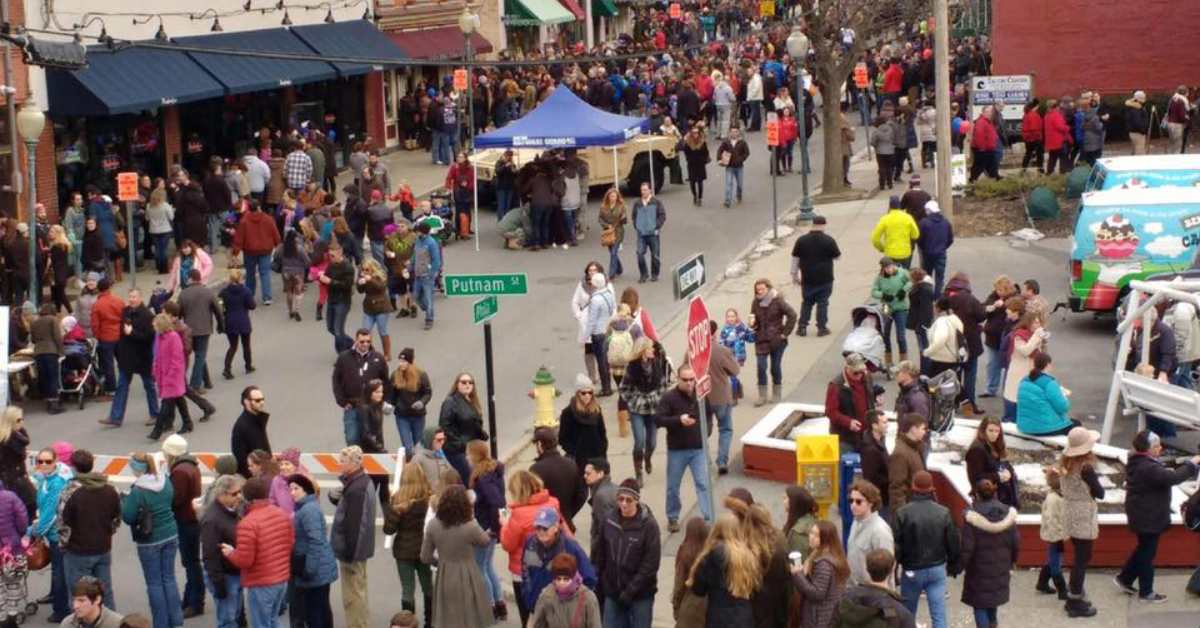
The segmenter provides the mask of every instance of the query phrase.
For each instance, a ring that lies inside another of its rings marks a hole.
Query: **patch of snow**
[[[1123,504],[1125,500],[1125,490],[1121,489],[1106,490],[1104,498],[1100,500],[1102,503],[1115,504]]]
[[[1098,474],[1103,475],[1108,475],[1117,474],[1119,471],[1108,463],[1102,459],[1099,459],[1095,469]]]
[[[742,261],[738,261],[729,265],[725,271],[725,278],[735,278],[743,275],[747,273],[749,269],[749,265]]]
[[[1112,489],[1116,488],[1116,484],[1107,476],[1101,475],[1097,477],[1101,486],[1106,489]]]
[[[1038,441],[1021,438],[1006,434],[1005,444],[1007,449],[1011,449],[1027,451],[1043,450],[1047,448],[1047,445]]]
[[[1041,240],[1046,236],[1039,231],[1032,228],[1023,228],[1012,232],[1009,234],[1013,237],[1026,242]]]
[[[1026,463],[1013,466],[1018,479],[1021,483],[1040,487],[1047,486],[1045,475],[1042,469],[1042,465],[1035,463]]]
[[[760,255],[760,256],[769,254],[779,249],[777,245],[770,243],[769,238],[757,245],[754,249],[754,253]]]

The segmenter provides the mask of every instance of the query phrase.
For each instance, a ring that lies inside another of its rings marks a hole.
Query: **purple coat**
[[[289,517],[292,517],[295,509],[295,504],[290,492],[289,484],[285,478],[281,475],[275,475],[270,483],[269,496],[268,501],[285,512]]]
[[[156,337],[155,343],[154,360],[152,370],[159,394],[161,399],[170,399],[184,396],[186,392],[186,357],[184,353],[182,342],[177,332],[171,330]]]
[[[15,493],[6,489],[0,489],[0,544],[14,552],[21,552],[21,542],[29,524],[27,511],[25,505]]]

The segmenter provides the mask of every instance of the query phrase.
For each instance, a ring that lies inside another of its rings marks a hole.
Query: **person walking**
[[[588,502],[591,507],[590,547],[594,546],[600,534],[603,530],[604,523],[610,513],[616,509],[617,505],[616,499],[617,487],[611,480],[611,468],[607,458],[591,458],[584,467],[584,478],[588,485],[590,497]],[[595,559],[593,553],[593,564]]]
[[[661,542],[658,524],[648,506],[641,503],[640,487],[636,479],[630,478],[622,482],[616,492],[616,508],[607,515],[593,540],[591,555],[599,582],[599,590],[603,591],[606,599],[603,606],[605,628],[650,628],[653,616],[653,603],[657,587],[657,574],[661,557]]]
[[[86,449],[78,449],[72,454],[71,465],[77,473],[63,491],[60,504],[58,531],[63,551],[63,567],[68,588],[73,589],[82,578],[90,576],[102,582],[106,607],[115,609],[113,583],[111,575],[112,555],[112,539],[121,521],[122,513],[121,497],[109,483],[107,474],[93,472],[94,456]],[[5,481],[5,486],[13,486]]]
[[[338,457],[342,490],[335,500],[336,508],[331,530],[331,541],[332,551],[337,560],[340,571],[344,617],[348,628],[366,628],[369,624],[369,612],[367,578],[367,561],[374,555],[375,547],[374,523],[376,516],[376,505],[370,494],[372,485],[371,478],[363,469],[363,453],[360,447],[353,445],[342,449]]]
[[[1192,105],[1189,101],[1189,88],[1185,85],[1180,85],[1168,101],[1166,120],[1166,124],[1169,140],[1166,154],[1180,154],[1186,150],[1185,139],[1185,131],[1190,123],[1194,111]]]
[[[367,383],[373,380],[379,380],[385,383],[385,398],[391,383],[385,358],[372,348],[370,329],[358,329],[352,346],[339,354],[334,366],[332,376],[332,388],[335,401],[342,410],[343,434],[347,446],[359,444],[361,437],[358,418],[358,406],[363,401]]]
[[[211,489],[212,500],[205,508],[199,522],[204,581],[208,590],[213,596],[216,609],[216,628],[235,628],[243,608],[243,593],[240,569],[222,555],[221,545],[235,545],[237,541],[238,514],[242,501],[243,477],[236,475],[220,475],[215,479]]]
[[[753,626],[753,611],[750,600],[755,591],[762,585],[763,576],[761,563],[742,533],[741,525],[736,515],[731,512],[723,512],[716,520],[689,573],[686,584],[696,596],[706,599],[705,628],[716,628],[722,626]]]
[[[224,367],[222,375],[227,381],[234,378],[231,368],[233,360],[236,355],[239,341],[241,343],[246,374],[252,373],[256,370],[253,365],[251,346],[252,327],[250,317],[250,311],[255,309],[256,305],[252,288],[247,287],[243,282],[244,274],[240,269],[230,269],[228,273],[228,284],[218,293],[225,318],[223,326],[229,345],[224,357]]]
[[[693,126],[684,138],[682,144],[682,148],[687,166],[687,177],[693,200],[693,205],[700,207],[703,203],[703,192],[704,182],[707,178],[707,165],[711,160],[711,155],[705,138],[699,126]]]
[[[996,151],[1001,139],[992,120],[995,115],[993,106],[987,105],[983,109],[981,114],[973,122],[971,130],[971,141],[970,145],[972,154],[969,183],[974,183],[981,174],[986,174],[994,179],[999,180],[998,163]]]
[[[418,304],[425,314],[424,330],[432,329],[434,321],[434,288],[436,281],[442,270],[441,248],[437,241],[430,236],[430,227],[428,222],[422,221],[415,226],[418,235],[414,248],[409,270]]]
[[[892,552],[882,549],[875,549],[868,553],[865,559],[867,578],[846,590],[837,611],[843,627],[853,627],[877,625],[892,628],[917,628],[914,616],[904,605],[899,595],[890,584],[896,565]]]
[[[679,489],[685,469],[690,469],[701,512],[709,522],[714,518],[709,493],[712,485],[707,462],[703,457],[702,440],[712,434],[712,418],[701,417],[695,391],[696,374],[690,365],[684,364],[678,370],[678,380],[676,386],[662,395],[656,415],[656,423],[667,430],[668,463],[667,476],[666,511],[669,532],[674,533],[680,530],[678,519],[681,508]],[[702,419],[707,425],[707,431],[702,433],[700,423]]]
[[[601,398],[613,395],[611,370],[607,353],[607,341],[608,323],[616,312],[616,303],[614,294],[602,272],[597,271],[591,274],[590,281],[593,290],[588,300],[584,330],[589,339],[596,362],[601,389],[598,394]]]
[[[803,564],[791,564],[792,581],[804,598],[800,624],[801,628],[832,628],[839,602],[850,574],[850,569],[843,551],[837,529],[831,521],[819,521],[808,531],[810,552],[804,559]]]
[[[825,411],[830,420],[828,433],[839,436],[839,448],[842,453],[859,452],[864,432],[870,428],[867,418],[876,408],[876,395],[873,377],[869,371],[864,357],[858,353],[851,353],[845,356],[843,370],[827,384],[825,399]]]
[[[493,615],[497,621],[507,621],[507,610],[499,577],[494,568],[494,556],[501,529],[499,513],[505,506],[504,465],[491,457],[489,445],[485,442],[476,440],[469,443],[467,453],[471,468],[471,475],[467,483],[468,488],[474,492],[475,497],[473,506],[476,520],[489,536],[489,543],[485,546],[475,548],[475,557],[485,581],[492,605]]]
[[[299,230],[291,230],[284,236],[281,257],[281,267],[284,291],[288,309],[289,318],[298,322],[302,320],[299,312],[303,297],[305,280],[312,262],[310,255],[306,248],[303,236]]]
[[[932,476],[922,469],[913,476],[911,502],[897,508],[893,525],[897,561],[902,569],[900,585],[901,595],[908,610],[915,615],[922,592],[926,596],[933,628],[947,628],[946,596],[947,576],[956,576],[960,570],[960,537],[948,509],[934,501]],[[893,508],[897,501],[893,494]]]
[[[807,335],[807,328],[815,306],[816,312],[817,337],[824,337],[831,333],[828,326],[828,307],[833,288],[834,274],[834,262],[840,258],[841,252],[835,239],[826,233],[827,218],[818,214],[811,221],[809,231],[795,241],[792,251],[791,272],[794,282],[802,288],[802,305],[795,334],[802,337]]]
[[[214,332],[221,333],[224,329],[223,309],[215,291],[202,283],[200,271],[193,269],[188,273],[189,283],[180,293],[178,300],[182,318],[191,331],[191,339],[193,360],[192,371],[188,387],[198,392],[213,388],[206,361],[210,338]]]
[[[850,572],[849,581],[853,584],[867,584],[875,580],[869,569],[869,557],[872,552],[882,550],[892,554],[895,547],[893,532],[882,512],[883,504],[880,490],[868,480],[858,479],[851,486],[849,496],[850,507],[853,518],[847,539],[846,552]]]
[[[725,167],[724,207],[729,208],[733,203],[736,196],[736,203],[741,204],[743,195],[743,178],[744,166],[750,155],[749,145],[743,138],[740,128],[734,128],[729,131],[729,136],[723,141],[717,151],[719,164]]]
[[[997,486],[991,479],[983,478],[974,484],[974,501],[965,515],[961,531],[961,560],[964,571],[962,602],[973,608],[977,628],[991,628],[998,625],[998,607],[1009,602],[1011,572],[1017,560],[1019,551],[1019,539],[1016,525],[1017,509],[997,500]]]
[[[183,614],[184,620],[204,613],[205,587],[201,565],[200,540],[200,525],[193,503],[202,496],[200,471],[195,457],[188,453],[188,441],[176,433],[163,442],[162,449],[172,489],[172,511],[178,533],[179,554],[186,574],[186,580],[182,596]]]
[[[245,268],[246,286],[253,297],[260,280],[262,285],[261,295],[263,306],[272,305],[271,270],[273,254],[282,241],[279,231],[273,218],[262,211],[258,201],[249,200],[249,211],[243,212],[235,230],[230,252],[234,256],[242,254]]]
[[[444,430],[446,443],[443,449],[447,460],[463,479],[471,475],[465,454],[467,444],[472,440],[488,441],[489,436],[483,427],[482,409],[475,383],[475,378],[468,373],[458,373],[455,379],[455,385],[442,403],[439,415],[439,427]]]
[[[1025,149],[1022,161],[1022,174],[1033,162],[1039,173],[1044,167],[1044,132],[1043,117],[1039,111],[1041,102],[1035,98],[1025,105],[1021,126],[1021,134]],[[1126,127],[1135,129],[1140,127]]]
[[[964,272],[956,272],[947,283],[945,294],[953,311],[962,325],[961,333],[966,342],[967,354],[962,366],[962,391],[960,395],[961,405],[966,405],[963,409],[964,415],[979,415],[983,414],[976,404],[976,384],[979,358],[982,354],[984,346],[981,337],[981,327],[986,317],[986,309],[973,294],[969,277]]]
[[[549,568],[553,577],[552,586],[547,586],[538,597],[529,624],[532,628],[598,628],[619,625],[601,621],[600,605],[595,593],[583,585],[576,560],[572,555],[564,553],[556,556],[550,561]]]
[[[868,145],[874,149],[878,172],[878,189],[892,189],[894,185],[893,179],[894,169],[893,161],[895,157],[897,137],[895,137],[896,125],[891,124],[888,120],[881,116],[874,119],[868,132]]]
[[[596,459],[603,459],[607,458],[608,440],[602,409],[595,397],[595,391],[592,381],[582,374],[578,374],[576,380],[576,390],[571,400],[560,413],[558,439],[567,457],[574,461],[580,477],[585,477],[585,467]]]
[[[174,628],[183,625],[182,607],[175,575],[175,561],[178,548],[178,532],[172,510],[173,488],[165,473],[158,473],[154,457],[142,452],[130,455],[129,463],[135,479],[130,491],[122,501],[121,518],[130,528],[144,576],[154,628]]]
[[[529,470],[541,478],[550,494],[558,500],[562,516],[567,527],[574,533],[575,528],[573,518],[581,510],[587,499],[587,488],[575,462],[561,454],[558,448],[558,435],[555,429],[541,426],[534,431],[533,439],[537,456]]]
[[[426,625],[433,625],[433,597],[432,574],[430,567],[420,559],[427,513],[433,493],[430,483],[420,464],[414,462],[404,465],[399,487],[392,493],[388,506],[384,511],[384,534],[393,535],[392,553],[401,585],[401,606],[404,611],[416,612],[416,587],[419,580],[423,596]]]
[[[885,256],[879,261],[880,270],[873,283],[871,297],[882,301],[885,314],[881,334],[885,345],[884,366],[889,369],[893,366],[893,358],[891,336],[894,328],[897,348],[902,361],[908,360],[907,343],[907,318],[909,306],[908,293],[911,287],[907,268],[899,265],[891,258]]]
[[[1048,103],[1048,110],[1043,119],[1045,149],[1048,154],[1045,173],[1049,175],[1054,174],[1056,166],[1061,174],[1066,174],[1071,168],[1071,160],[1070,156],[1072,140],[1071,131],[1065,116],[1069,114],[1070,97],[1064,97],[1061,101],[1051,99]]]
[[[140,376],[146,396],[149,414],[152,420],[159,416],[159,399],[152,375],[154,335],[153,325],[154,314],[143,302],[140,290],[132,289],[128,295],[128,303],[122,312],[121,333],[115,351],[119,374],[116,391],[107,417],[98,421],[102,425],[109,427],[119,427],[123,421],[133,377]]]
[[[236,526],[236,545],[222,542],[221,551],[227,561],[240,570],[240,579],[247,598],[247,617],[250,628],[275,628],[279,625],[278,618],[284,603],[290,572],[291,555],[295,540],[294,529],[288,515],[268,501],[269,484],[263,478],[252,478],[243,484],[242,491],[246,504],[245,513]]]
[[[897,437],[893,451],[888,460],[889,497],[888,502],[891,509],[897,511],[910,501],[913,494],[912,485],[918,473],[925,471],[926,439],[928,432],[928,421],[925,416],[910,413],[899,417]]]
[[[623,274],[623,265],[620,260],[619,254],[623,246],[625,231],[625,225],[629,223],[627,210],[619,188],[613,187],[606,191],[599,210],[599,220],[602,230],[600,237],[600,244],[608,248],[610,255],[609,266],[610,280],[615,280]]]
[[[507,487],[510,500],[508,504],[508,514],[500,513],[501,534],[500,539],[501,545],[509,556],[508,568],[513,582],[513,591],[522,625],[526,624],[533,609],[525,605],[524,585],[522,574],[522,565],[525,541],[535,532],[534,524],[538,514],[544,507],[559,511],[558,500],[551,496],[538,476],[522,468],[509,476]]]
[[[362,328],[368,330],[368,335],[373,328],[378,331],[382,346],[382,356],[385,362],[391,360],[391,338],[388,331],[388,323],[395,309],[387,293],[387,275],[380,264],[373,258],[363,262],[357,282],[357,291],[363,294],[362,306],[363,310]]]
[[[937,202],[931,200],[924,204],[925,216],[918,222],[918,231],[917,246],[921,254],[921,268],[933,278],[935,298],[940,297],[944,283],[948,251],[954,242],[953,228],[951,223],[945,219]]]
[[[1068,617],[1092,617],[1098,612],[1085,595],[1084,585],[1087,569],[1090,563],[1095,540],[1099,535],[1097,502],[1104,498],[1105,490],[1096,471],[1098,462],[1092,450],[1099,437],[1099,433],[1082,427],[1073,427],[1067,435],[1067,447],[1063,450],[1058,466],[1061,470],[1060,481],[1063,503],[1063,518],[1066,536],[1070,539],[1074,555],[1074,562],[1070,570],[1068,594],[1065,609]]]
[[[1125,510],[1130,528],[1137,536],[1137,545],[1120,572],[1114,578],[1114,584],[1124,593],[1137,596],[1141,602],[1165,602],[1166,596],[1154,591],[1154,560],[1157,552],[1159,538],[1170,526],[1172,487],[1195,477],[1200,463],[1200,456],[1193,456],[1174,469],[1168,469],[1160,459],[1164,448],[1159,436],[1151,430],[1142,430],[1135,435],[1132,444],[1134,452],[1127,461]],[[1135,581],[1139,584],[1137,590],[1132,586]]]
[[[399,351],[397,366],[391,377],[391,393],[387,400],[393,406],[396,425],[407,457],[411,458],[424,433],[427,408],[432,396],[431,384],[427,373],[414,364],[415,351],[407,347]]]
[[[116,394],[118,382],[114,368],[114,359],[116,348],[121,336],[122,318],[125,306],[121,299],[111,292],[112,282],[107,276],[98,281],[97,286],[99,294],[91,308],[90,316],[86,317],[90,322],[90,333],[97,341],[97,352],[103,384],[103,393],[99,398],[104,401],[106,396],[110,398]],[[80,306],[80,316],[84,317],[84,308]],[[81,304],[84,298],[82,294],[80,298]]]
[[[652,281],[658,281],[661,265],[661,251],[660,232],[666,221],[666,212],[664,204],[654,195],[649,182],[642,182],[640,189],[640,197],[632,206],[633,225],[638,238],[637,255],[639,274],[638,283],[645,283],[648,278]],[[648,249],[650,254],[650,263],[648,268],[645,257]]]
[[[597,587],[596,574],[586,553],[578,541],[563,528],[561,516],[554,508],[543,507],[537,514],[533,522],[534,533],[527,538],[524,544],[522,556],[522,593],[526,607],[533,610],[540,594],[551,585],[553,578],[548,567],[553,557],[563,553],[568,553],[576,559],[583,583],[589,588],[593,589]]]
[[[635,341],[633,353],[634,359],[627,365],[625,374],[619,386],[620,396],[627,404],[634,438],[633,457],[635,476],[639,482],[643,482],[643,466],[647,475],[653,471],[652,457],[656,447],[657,429],[655,418],[661,397],[670,386],[670,367],[661,345],[646,336]]]
[[[475,521],[465,487],[457,484],[445,488],[438,498],[435,517],[430,521],[424,535],[421,550],[421,561],[438,567],[434,587],[434,616],[439,625],[467,628],[480,628],[494,623],[493,610],[484,580],[474,556],[474,547],[486,546],[489,542],[488,534]]]
[[[326,286],[328,293],[328,300],[326,304],[326,329],[333,336],[335,352],[342,353],[354,343],[345,333],[345,326],[352,300],[355,276],[354,266],[345,257],[345,250],[340,246],[330,246],[327,251],[328,265],[318,275],[317,280]]]
[[[707,375],[712,386],[707,397],[708,406],[713,418],[717,421],[718,439],[718,447],[715,461],[719,475],[727,475],[733,436],[732,408],[735,400],[732,381],[740,374],[740,366],[732,351],[720,342],[719,328],[715,321],[709,320],[709,326],[711,351]]]
[[[889,209],[877,223],[870,236],[870,241],[876,250],[906,269],[910,268],[913,252],[913,243],[919,240],[920,234],[919,227],[911,215],[902,208],[899,197],[894,195],[889,198]]]
[[[186,361],[181,338],[167,314],[159,314],[154,319],[153,325],[156,333],[152,370],[158,391],[162,401],[161,410],[153,429],[147,438],[156,441],[166,432],[173,429],[176,410],[181,414],[182,425],[178,432],[181,435],[192,431],[193,425],[184,399],[187,389],[185,381]]]
[[[257,450],[272,452],[266,429],[270,416],[266,409],[265,395],[258,386],[250,385],[243,389],[241,396],[243,411],[235,421],[231,434],[231,453],[237,462],[237,473],[248,480],[251,476],[248,463],[250,453]]]
[[[612,294],[612,285],[607,283],[601,289],[593,286],[592,279],[594,275],[603,273],[603,268],[598,262],[590,261],[585,266],[582,279],[576,284],[571,301],[571,310],[578,323],[578,332],[577,339],[583,348],[584,363],[588,376],[594,382],[599,380],[599,373],[595,349],[588,328],[589,306],[593,295],[600,291]]]
[[[301,601],[299,609],[293,604],[290,613],[302,615],[305,626],[309,628],[332,628],[334,624],[330,601],[330,585],[338,578],[338,569],[313,481],[303,474],[297,473],[288,477],[289,489],[292,497],[296,504],[293,520],[295,542],[292,551],[292,564],[295,570],[290,574],[295,591],[294,600]]]
[[[788,337],[797,323],[796,312],[773,286],[769,279],[759,278],[754,285],[754,296],[750,308],[749,324],[755,336],[755,345],[758,397],[754,403],[757,408],[767,404],[768,365],[770,367],[771,389],[770,400],[776,403],[780,401],[782,393],[782,358],[788,344]]]
[[[35,481],[37,508],[27,534],[33,540],[41,540],[45,542],[50,554],[51,578],[50,602],[52,611],[46,620],[52,624],[59,623],[70,613],[69,596],[64,565],[64,552],[59,531],[59,522],[58,508],[62,494],[75,475],[70,465],[70,457],[60,460],[54,447],[46,447],[39,451],[34,459],[35,467],[33,475]]]

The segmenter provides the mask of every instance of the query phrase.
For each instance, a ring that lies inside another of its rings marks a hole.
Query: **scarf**
[[[773,288],[768,291],[766,295],[759,300],[759,305],[764,308],[769,306],[771,302],[777,295],[777,291]]]
[[[580,573],[577,571],[568,585],[565,589],[561,589],[555,586],[555,590],[560,600],[565,601],[571,600],[579,590],[582,584],[582,579]]]

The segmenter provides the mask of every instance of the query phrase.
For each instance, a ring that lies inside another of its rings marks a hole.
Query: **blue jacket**
[[[534,608],[538,598],[544,588],[553,583],[553,576],[550,570],[550,563],[556,555],[566,552],[576,559],[579,573],[585,586],[592,590],[596,590],[597,578],[587,553],[575,539],[566,536],[560,529],[558,542],[548,548],[541,543],[536,534],[530,534],[524,545],[521,564],[522,572],[522,592],[528,608]]]
[[[223,303],[225,315],[225,334],[230,335],[248,335],[252,332],[249,311],[255,309],[256,303],[253,293],[243,284],[229,283],[220,291],[219,297]]]
[[[101,232],[101,236],[106,250],[111,251],[116,249],[115,242],[115,227],[116,219],[111,205],[101,200],[91,202],[87,207],[87,216],[95,219],[97,223],[97,229]]]
[[[429,235],[421,235],[416,240],[413,247],[412,257],[410,261],[410,273],[413,278],[424,277],[434,278],[440,273],[442,264],[440,247],[435,238]]]
[[[61,493],[74,476],[73,469],[58,461],[54,472],[48,476],[38,473],[34,474],[36,485],[37,520],[29,528],[29,535],[36,537],[45,537],[49,544],[57,544],[59,539],[57,520],[57,510]]]
[[[1027,377],[1021,380],[1018,391],[1017,414],[1017,425],[1020,432],[1032,435],[1040,435],[1060,430],[1072,425],[1067,414],[1070,407],[1070,402],[1063,393],[1061,386],[1053,376],[1042,374],[1035,381]]]
[[[133,539],[136,545],[157,545],[177,537],[177,527],[172,506],[174,494],[173,485],[168,480],[167,472],[161,472],[156,475],[145,474],[138,476],[129,492],[122,500],[121,511],[122,519],[130,528]],[[152,517],[152,530],[149,536],[143,537],[136,531],[140,509],[148,509]]]
[[[944,255],[954,242],[954,238],[952,226],[940,213],[930,213],[918,223],[919,235],[917,242],[918,246],[923,256],[937,256]]]
[[[294,566],[302,566],[303,571],[293,574],[298,588],[314,588],[334,582],[338,576],[338,567],[327,535],[324,517],[315,494],[306,496],[297,503],[293,518],[295,533],[295,540],[292,552]]]
[[[648,204],[644,203],[640,197],[634,203],[632,210],[634,227],[637,233],[642,236],[656,235],[666,221],[666,215],[665,208],[660,200],[653,196]]]

